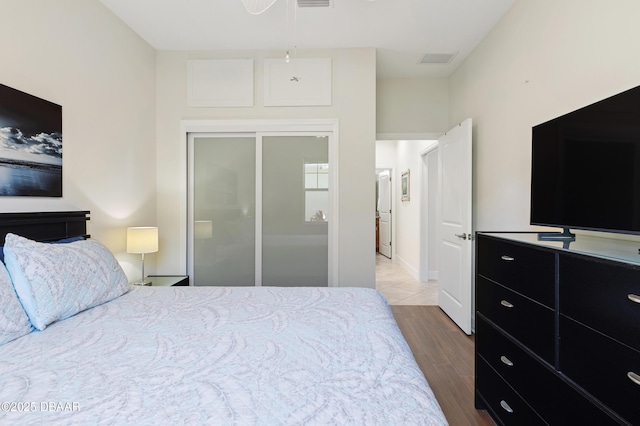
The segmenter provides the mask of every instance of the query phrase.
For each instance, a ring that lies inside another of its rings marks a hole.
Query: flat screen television
[[[530,224],[564,228],[564,232],[558,236],[571,236],[570,229],[579,229],[640,235],[640,86],[533,127],[532,140],[531,203]]]

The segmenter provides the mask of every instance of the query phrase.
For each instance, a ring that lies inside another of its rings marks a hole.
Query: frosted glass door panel
[[[306,136],[264,136],[262,140],[262,286],[328,286],[328,221],[333,218],[327,216],[329,200],[328,177],[329,164],[328,159],[328,137]]]
[[[255,137],[196,137],[194,141],[193,169],[194,185],[194,284],[198,286],[255,286],[255,249],[256,141]]]

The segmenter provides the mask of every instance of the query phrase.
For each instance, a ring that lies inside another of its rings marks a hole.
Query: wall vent
[[[297,3],[298,7],[302,8],[313,7],[328,7],[332,6],[332,0],[297,0]]]
[[[448,64],[456,55],[456,53],[429,53],[425,54],[419,62],[421,64]]]

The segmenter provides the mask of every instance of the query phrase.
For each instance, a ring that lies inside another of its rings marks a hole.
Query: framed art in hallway
[[[404,201],[409,201],[410,199],[410,171],[408,168],[406,171],[401,174],[401,200]]]
[[[0,196],[17,196],[62,197],[62,106],[0,84]]]

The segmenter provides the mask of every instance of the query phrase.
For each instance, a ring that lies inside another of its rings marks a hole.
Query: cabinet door
[[[485,361],[481,360],[476,364],[476,371],[477,377],[476,381],[478,394],[494,417],[499,419],[499,424],[506,425],[522,426],[535,425],[546,425],[547,423],[535,412],[533,408],[522,399],[490,366]]]
[[[565,255],[560,257],[560,310],[562,314],[614,338],[640,351],[640,268],[592,258]]]
[[[550,308],[555,309],[555,254],[552,252],[489,237],[479,234],[478,239],[478,273],[511,289],[543,304]]]
[[[487,322],[480,314],[476,323],[476,346],[479,356],[491,366],[502,378],[550,424],[567,425],[571,424],[582,425],[592,424],[601,426],[618,424],[615,420],[599,409],[589,400],[564,381],[551,369],[543,364],[508,337]]]
[[[560,320],[560,366],[563,373],[631,423],[636,425],[640,424],[640,383],[636,382],[640,374],[640,353],[593,330],[561,315]]]
[[[551,365],[555,365],[555,316],[554,311],[541,304],[537,303],[483,277],[477,277],[477,308],[483,315],[541,357]]]

